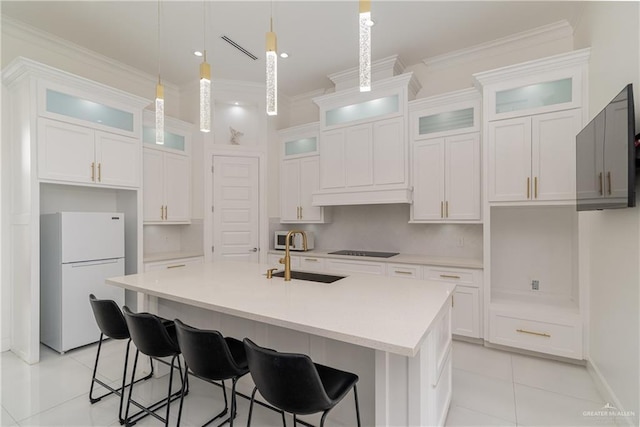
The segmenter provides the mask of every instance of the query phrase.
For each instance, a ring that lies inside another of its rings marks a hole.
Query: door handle
[[[254,247],[255,248],[249,249],[249,252],[257,252],[258,250],[258,249]]]
[[[611,175],[611,171],[607,172],[608,188],[608,195],[611,195],[612,193]]]
[[[161,220],[164,220],[164,206],[161,205]]]
[[[95,181],[95,162],[92,162],[91,165],[91,180],[94,181]]]
[[[599,174],[599,194],[602,195],[603,195],[603,175],[601,171]]]
[[[538,177],[534,177],[534,196],[537,200],[538,196]]]
[[[168,207],[166,204],[164,207],[164,219],[167,220],[168,218]]]
[[[530,177],[527,177],[527,199],[530,199]]]
[[[101,182],[101,163],[98,163],[98,181]]]

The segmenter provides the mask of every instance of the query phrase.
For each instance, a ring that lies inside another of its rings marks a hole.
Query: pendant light
[[[266,109],[267,115],[277,115],[277,41],[275,32],[273,32],[273,3],[272,1],[271,6],[270,31],[266,33]]]
[[[367,92],[371,90],[371,24],[372,26],[370,7],[370,0],[359,0],[359,70],[360,92]]]
[[[211,69],[206,60],[206,2],[203,0],[203,61],[200,65],[200,131],[205,132],[210,132],[211,122]]]
[[[157,37],[158,45],[157,57],[158,61],[158,82],[156,86],[155,113],[156,133],[156,144],[160,145],[164,145],[164,88],[161,82],[160,71],[160,0],[158,0],[158,22],[157,27],[158,33]]]

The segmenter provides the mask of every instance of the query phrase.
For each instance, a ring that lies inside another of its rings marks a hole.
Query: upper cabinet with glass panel
[[[589,57],[589,48],[549,57],[485,72],[478,73],[473,76],[477,84],[482,87],[485,99],[485,114],[488,121],[504,119],[576,108],[580,108],[585,96],[586,86],[583,82]]]
[[[155,117],[153,112],[148,110],[144,110],[144,117],[142,133],[142,139],[145,147],[154,148],[170,151],[177,151],[184,154],[190,154],[191,146],[191,137],[195,128],[193,124],[176,119],[171,117],[165,116],[164,144],[161,145],[156,143]]]
[[[39,83],[39,115],[61,121],[69,122],[86,127],[138,138],[140,137],[141,109],[124,103],[111,93],[106,96],[100,96],[97,90],[87,91],[43,81]]]
[[[480,130],[480,102],[481,96],[479,91],[475,89],[466,89],[441,95],[418,99],[409,103],[411,134],[413,140],[427,139],[463,133],[476,132]]]
[[[319,122],[315,122],[307,124],[288,128],[278,131],[280,140],[282,145],[282,155],[283,159],[287,159],[314,155],[318,155]]]

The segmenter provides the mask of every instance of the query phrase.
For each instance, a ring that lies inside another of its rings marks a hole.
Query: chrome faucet
[[[285,269],[284,278],[285,281],[291,281],[291,268],[290,245],[290,240],[292,236],[298,233],[302,235],[303,239],[303,249],[307,251],[307,237],[305,232],[301,230],[292,230],[287,233],[285,240],[285,253],[284,257],[279,260],[279,264],[284,264]]]

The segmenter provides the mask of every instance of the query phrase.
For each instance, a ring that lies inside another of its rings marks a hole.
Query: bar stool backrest
[[[165,357],[179,354],[180,350],[176,341],[170,335],[166,327],[158,317],[150,313],[133,313],[127,306],[123,306],[123,313],[133,341],[139,351],[148,356],[157,357]]]
[[[222,380],[240,376],[246,373],[246,366],[244,369],[237,365],[227,344],[220,331],[210,330],[198,329],[185,324],[178,319],[175,319],[176,330],[179,345],[183,356],[189,368],[197,375],[201,377],[213,380]]]
[[[256,386],[261,395],[272,405],[287,412],[297,414],[310,414],[326,410],[332,407],[334,403],[327,395],[314,364],[307,355],[294,353],[284,353],[258,346],[246,337],[244,341],[250,372]]]
[[[98,299],[91,293],[89,297],[91,307],[93,311],[96,322],[99,328],[104,335],[110,338],[120,340],[130,338],[128,327],[121,311],[117,304],[112,300]]]

